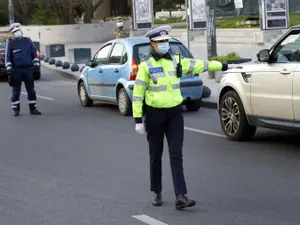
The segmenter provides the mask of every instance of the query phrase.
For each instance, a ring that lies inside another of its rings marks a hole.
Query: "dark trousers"
[[[27,91],[28,97],[28,103],[31,105],[35,105],[36,103],[36,93],[34,87],[33,71],[29,68],[30,69],[15,69],[12,76],[13,76],[12,95],[11,100],[13,109],[14,107],[15,109],[18,104],[19,106],[20,101],[20,97],[22,81],[24,82]]]
[[[151,190],[156,193],[161,193],[162,189],[162,159],[164,140],[164,134],[166,136],[168,143],[171,168],[175,195],[183,194],[182,195],[187,193],[185,180],[184,176],[183,165],[182,153],[184,134],[183,110],[182,106],[178,106],[173,108],[165,109],[160,109],[154,108],[147,106],[145,111],[145,123],[147,134],[147,139],[149,144],[150,162],[150,168]]]

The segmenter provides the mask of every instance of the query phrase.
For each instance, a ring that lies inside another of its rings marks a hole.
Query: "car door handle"
[[[292,72],[286,69],[282,69],[284,70],[280,71],[281,74],[286,75],[290,74]]]
[[[101,69],[99,69],[99,73],[102,73],[104,71]]]
[[[116,68],[114,72],[117,73],[120,71],[117,69]]]

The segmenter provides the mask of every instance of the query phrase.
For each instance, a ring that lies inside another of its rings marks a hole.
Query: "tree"
[[[94,16],[95,11],[103,4],[105,0],[97,0],[93,5],[93,0],[83,0],[82,4],[84,5],[84,23],[91,23]]]
[[[40,0],[44,2],[43,3],[43,4],[39,6],[47,10],[51,9],[50,10],[56,15],[58,19],[60,24],[74,24],[75,22],[75,17],[79,14],[83,13],[84,17],[84,23],[91,23],[93,18],[94,12],[103,4],[104,0],[97,0],[94,4],[94,0]]]
[[[153,1],[154,9],[155,14],[157,11],[164,10],[169,11],[170,17],[172,16],[172,11],[177,9],[178,7],[176,6],[183,4],[184,4],[185,0],[155,0]]]
[[[73,24],[75,23],[74,16],[73,4],[73,0],[49,0],[49,8],[55,13],[58,18],[60,24]]]
[[[8,8],[8,1],[6,0],[0,0],[0,25],[5,25],[9,24]]]
[[[36,10],[37,6],[38,6],[36,1],[28,0],[15,0],[14,3],[14,9],[15,7],[14,13],[17,20],[18,21],[22,24],[24,25],[28,25],[30,21],[32,13],[32,12]]]

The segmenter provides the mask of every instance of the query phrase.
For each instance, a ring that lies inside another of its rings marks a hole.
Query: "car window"
[[[296,62],[300,62],[300,31],[297,31],[293,32],[289,35],[277,46],[276,46],[272,55],[272,61],[276,63],[281,63]]]
[[[112,45],[110,44],[108,45],[107,45],[98,51],[94,57],[93,61],[97,64],[105,64],[107,63],[107,59],[110,52],[110,50]]]
[[[150,43],[148,44],[135,45],[133,49],[134,53],[134,57],[138,65],[143,59],[149,57],[150,52],[151,48]],[[181,54],[182,57],[191,58],[193,58],[192,54],[189,51],[182,43],[172,43],[171,41],[170,46],[172,53],[177,54]]]
[[[126,53],[125,48],[122,44],[116,43],[114,46],[109,59],[109,63],[112,64],[120,64],[124,62],[122,59],[125,53]]]
[[[5,48],[6,46],[6,42],[2,40],[0,40],[0,48]]]
[[[128,55],[126,51],[126,50],[125,48],[123,53],[122,60],[122,64],[125,64],[128,60]]]

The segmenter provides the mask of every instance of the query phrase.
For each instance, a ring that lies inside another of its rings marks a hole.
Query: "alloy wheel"
[[[240,124],[240,110],[238,105],[235,99],[231,97],[227,97],[224,101],[221,110],[221,118],[224,125],[224,128],[227,134],[231,135],[235,135],[238,132]]]
[[[80,99],[83,104],[86,100],[86,93],[85,88],[82,84],[80,87],[79,95],[80,93]]]
[[[127,103],[127,99],[124,92],[122,91],[119,92],[118,102],[119,108],[122,113],[124,113],[126,111]]]

